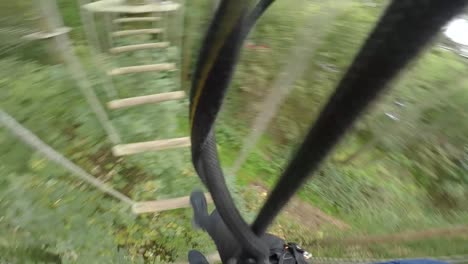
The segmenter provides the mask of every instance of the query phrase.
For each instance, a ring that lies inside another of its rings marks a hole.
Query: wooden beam
[[[160,140],[151,141],[135,143],[125,144],[121,144],[117,145],[112,148],[112,152],[114,156],[122,156],[136,154],[140,153],[157,151],[175,148],[187,147],[191,145],[190,137],[183,137],[181,138],[176,138]]]
[[[129,5],[124,2],[126,1],[104,0],[100,0],[84,5],[83,8],[92,12],[115,13],[124,13],[137,14],[146,13],[167,12],[171,12],[177,10],[180,6],[180,4],[172,2],[168,3],[157,3],[138,5]]]
[[[153,64],[145,65],[133,66],[117,68],[112,70],[108,72],[108,75],[113,76],[127,74],[133,73],[152,72],[164,71],[175,70],[175,64],[173,63],[162,63],[158,64]]]
[[[58,27],[55,31],[51,32],[37,32],[26,35],[21,38],[23,38],[29,40],[41,40],[56,37],[61,35],[66,34],[71,31],[71,28],[67,27],[60,27],[59,29]]]
[[[123,23],[140,22],[156,22],[161,20],[161,17],[128,17],[126,18],[122,18],[114,19],[113,22],[118,24],[119,23]]]
[[[155,94],[121,99],[110,101],[107,105],[109,109],[117,109],[124,108],[141,105],[147,104],[158,103],[166,101],[182,99],[185,98],[185,91],[174,91],[176,92],[171,92]]]
[[[152,28],[148,29],[141,29],[125,30],[112,32],[111,35],[114,37],[131,36],[135,35],[148,34],[158,34],[164,31],[162,30],[164,29],[156,28]]]
[[[156,43],[147,43],[141,44],[129,45],[117,47],[110,49],[110,51],[112,54],[116,54],[124,52],[128,52],[140,50],[151,49],[160,48],[164,48],[169,47],[169,42],[158,42]]]
[[[190,196],[181,197],[163,200],[156,201],[138,202],[133,205],[132,208],[133,213],[138,214],[148,213],[152,213],[183,208],[187,208],[191,207],[190,200]],[[212,199],[209,193],[206,193],[205,196],[208,203],[212,203]]]

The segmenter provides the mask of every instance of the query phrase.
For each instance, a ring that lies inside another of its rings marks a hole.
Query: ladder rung
[[[119,23],[136,22],[151,22],[160,21],[161,19],[161,17],[128,17],[126,18],[122,18],[114,19],[113,22],[115,23]]]
[[[27,35],[22,37],[23,38],[29,40],[38,40],[51,38],[56,37],[61,35],[66,34],[71,31],[71,28],[66,27],[62,27],[55,30],[53,31],[55,32],[38,32],[30,34]]]
[[[140,29],[128,30],[124,30],[120,31],[112,32],[112,36],[115,37],[128,36],[144,34],[157,34],[163,32],[163,29],[158,28],[155,28],[151,29]]]
[[[132,208],[133,213],[137,214],[148,213],[158,212],[182,208],[188,208],[191,206],[190,201],[190,196],[181,197],[163,200],[156,201],[138,202],[133,205]],[[204,194],[208,203],[212,203],[211,196],[207,193]]]
[[[126,4],[127,1],[116,0],[112,1],[96,1],[85,5],[82,7],[92,12],[115,13],[128,13],[135,14],[146,13],[165,12],[169,12],[177,10],[180,6],[180,4],[172,2],[173,3],[158,3],[138,5],[130,5]]]
[[[147,49],[158,48],[164,48],[169,47],[169,42],[158,42],[156,43],[149,43],[130,45],[117,47],[110,49],[110,52],[113,54],[118,54],[118,53],[134,51]]]
[[[123,108],[140,105],[147,104],[156,103],[173,100],[181,99],[185,98],[185,91],[174,91],[176,92],[171,92],[155,94],[121,99],[110,101],[107,105],[109,109],[116,109]]]
[[[146,152],[156,151],[175,148],[186,147],[191,145],[190,137],[183,137],[181,138],[176,138],[160,140],[150,141],[137,143],[123,144],[117,145],[112,148],[113,156],[122,156],[129,155]]]
[[[134,73],[151,72],[158,71],[175,70],[175,64],[173,63],[161,63],[159,64],[155,64],[143,65],[124,67],[114,69],[108,72],[108,75],[112,76],[119,75]]]

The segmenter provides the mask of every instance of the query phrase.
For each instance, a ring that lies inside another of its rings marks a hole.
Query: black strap
[[[190,98],[190,110],[192,157],[194,166],[198,174],[210,192],[219,213],[232,233],[247,252],[246,257],[253,258],[259,261],[268,258],[268,247],[253,233],[236,208],[228,190],[219,163],[215,139],[213,131],[213,125],[222,102],[226,90],[229,84],[233,70],[236,64],[241,46],[250,29],[267,7],[271,4],[272,0],[261,0],[247,16],[247,2],[240,0],[224,0],[220,5],[210,26],[202,47],[195,71]]]
[[[465,0],[393,0],[368,38],[314,124],[309,131],[303,143],[289,164],[265,203],[253,225],[254,232],[258,235],[263,234],[269,225],[288,201],[308,177],[316,170],[320,163],[337,143],[363,110],[382,92],[390,80],[417,55],[448,20],[461,11],[468,2]]]
[[[297,244],[293,243],[288,243],[288,247],[292,253],[296,261],[296,263],[301,264],[308,264],[308,263],[305,259],[304,255],[304,250],[301,249]]]
[[[190,98],[190,114],[192,149],[192,160],[198,174],[210,192],[221,216],[229,229],[245,250],[243,256],[255,258],[259,262],[263,262],[268,255],[268,250],[257,236],[263,234],[268,226],[310,173],[313,172],[357,117],[411,59],[415,57],[446,22],[457,13],[461,11],[467,0],[394,0],[390,5],[360,51],[331,98],[306,137],[304,142],[284,172],[253,225],[251,230],[248,224],[243,220],[235,206],[227,188],[219,163],[213,126],[239,55],[241,45],[251,27],[272,1],[261,1],[248,16],[246,0],[224,0],[220,5],[210,26],[202,47],[195,71]]]

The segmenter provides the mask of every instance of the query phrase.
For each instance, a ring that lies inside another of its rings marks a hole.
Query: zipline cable
[[[404,232],[387,234],[362,236],[354,237],[334,238],[332,237],[316,240],[314,244],[321,247],[330,245],[349,246],[354,246],[390,243],[399,244],[424,240],[428,240],[438,238],[442,238],[446,239],[451,238],[468,238],[468,225],[457,225],[453,226],[440,228],[432,228],[420,230],[405,230]]]
[[[54,40],[59,50],[58,51],[63,57],[65,64],[78,87],[83,94],[87,101],[107,135],[110,141],[114,144],[119,144],[121,141],[120,136],[108,117],[107,113],[97,96],[79,60],[74,52],[70,41],[67,35],[65,34],[54,37]],[[37,0],[41,14],[45,17],[50,28],[58,28],[63,27],[63,20],[57,8],[57,6],[54,0]]]
[[[440,256],[436,257],[428,256],[424,256],[412,258],[380,258],[382,259],[376,258],[344,258],[322,257],[311,257],[312,263],[328,263],[351,264],[366,264],[386,262],[398,262],[403,260],[426,259],[432,259],[442,261],[448,263],[468,263],[468,255],[454,255],[452,256]]]
[[[324,1],[325,10],[321,11],[319,15],[312,14],[306,23],[299,35],[298,43],[286,57],[290,58],[271,86],[270,91],[263,102],[261,102],[261,111],[255,118],[249,134],[244,140],[240,151],[237,158],[229,172],[231,174],[236,175],[238,171],[246,160],[251,152],[255,147],[259,139],[266,130],[286,97],[294,88],[294,83],[301,78],[310,63],[310,59],[314,55],[314,51],[319,47],[321,37],[326,33],[329,26],[339,12],[338,9],[342,11],[346,5],[342,5],[338,8],[332,6],[333,1]],[[309,33],[311,27],[317,28],[314,34]]]

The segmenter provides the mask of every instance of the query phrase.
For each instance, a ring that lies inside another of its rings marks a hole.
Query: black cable
[[[309,131],[303,143],[284,172],[260,212],[252,227],[257,236],[263,234],[269,225],[310,174],[315,171],[321,162],[349,128],[363,110],[381,93],[392,78],[416,56],[447,21],[462,10],[468,0],[394,0],[389,6],[372,32],[337,87],[334,93],[314,124]]]
[[[202,46],[195,71],[193,84],[190,97],[191,101],[190,112],[192,151],[192,158],[195,169],[210,192],[219,213],[231,232],[247,252],[246,257],[255,259],[260,262],[265,260],[268,255],[268,248],[251,230],[249,226],[242,218],[235,205],[226,185],[224,177],[219,162],[215,139],[213,131],[213,124],[221,105],[224,94],[229,84],[232,73],[237,62],[242,43],[255,22],[272,2],[272,0],[260,1],[248,16],[246,10],[237,16],[232,11],[235,1],[228,0],[221,3],[211,24]],[[219,37],[224,29],[228,34],[224,39]],[[218,54],[213,55],[215,48],[221,46]],[[235,26],[231,29],[227,26],[236,20]]]
[[[248,17],[248,22],[247,26],[249,29],[249,30],[253,27],[256,22],[268,8],[275,0],[260,0],[255,6],[249,14]]]

